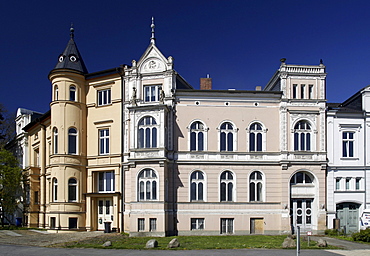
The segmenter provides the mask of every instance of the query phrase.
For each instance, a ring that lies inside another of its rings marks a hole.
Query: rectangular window
[[[342,135],[342,156],[345,157],[354,157],[354,132],[343,132]]]
[[[39,191],[35,191],[34,194],[34,204],[39,204]]]
[[[150,226],[150,230],[148,231],[153,232],[157,230],[157,219],[155,218],[151,218],[149,219],[150,223],[149,222]]]
[[[115,189],[115,176],[113,171],[109,172],[99,172],[98,175],[98,190],[100,193],[105,192],[113,192]]]
[[[99,131],[99,154],[101,155],[105,155],[109,154],[109,129],[102,129],[100,130]]]
[[[346,182],[345,187],[346,185],[346,190],[350,190],[350,182],[351,178],[346,178]]]
[[[69,229],[77,229],[77,220],[79,219],[75,218],[69,218]]]
[[[36,149],[34,152],[34,161],[35,167],[39,167],[40,165],[39,149]]]
[[[139,218],[138,221],[138,229],[139,233],[140,231],[144,231],[145,229],[145,219],[143,218]]]
[[[221,234],[231,234],[234,232],[233,225],[234,227],[233,223],[234,219],[230,218],[221,218]]]
[[[50,227],[51,229],[55,229],[56,227],[56,217],[51,217],[50,220]]]
[[[313,99],[313,85],[309,85],[308,89],[309,89],[308,93],[309,99]]]
[[[293,84],[293,96],[292,94],[293,99],[297,99],[297,95],[298,85],[297,84]]]
[[[111,104],[111,89],[107,89],[105,90],[99,90],[98,93],[98,106],[102,106]]]
[[[304,99],[305,97],[305,84],[301,84],[301,89],[300,87],[301,91],[300,89],[301,96],[301,99]]]
[[[203,230],[204,228],[204,218],[191,218],[191,230]]]
[[[148,86],[144,86],[144,101],[147,102],[154,102],[159,101],[159,97],[160,89],[161,87],[158,85],[152,85]]]
[[[104,204],[103,200],[99,200],[98,203],[98,212],[99,214],[103,214],[103,202]]]
[[[356,178],[356,184],[355,182],[356,190],[360,190],[360,184],[361,178]]]
[[[336,185],[335,189],[336,187],[336,190],[340,190],[340,184],[341,178],[337,178],[335,179]]]

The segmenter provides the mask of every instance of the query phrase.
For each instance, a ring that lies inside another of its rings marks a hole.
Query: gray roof
[[[58,60],[58,62],[55,67],[54,70],[59,69],[68,69],[81,72],[81,73],[86,74],[88,73],[87,69],[84,63],[80,53],[74,40],[74,31],[72,27],[71,30],[70,39],[63,53],[59,55]]]

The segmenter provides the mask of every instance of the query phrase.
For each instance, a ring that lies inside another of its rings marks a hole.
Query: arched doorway
[[[316,228],[314,215],[315,209],[314,205],[316,205],[315,199],[316,193],[316,188],[314,180],[314,176],[308,172],[300,171],[293,175],[290,181],[290,209],[291,221],[292,233],[296,233],[297,227],[300,227],[301,232],[306,232],[312,230]]]
[[[340,203],[336,205],[336,216],[340,221],[340,229],[343,230],[346,234],[356,232],[358,232],[359,228],[358,226],[359,224],[359,209],[360,205],[356,203],[346,202],[344,203]]]

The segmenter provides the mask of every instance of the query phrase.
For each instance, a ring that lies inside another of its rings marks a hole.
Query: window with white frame
[[[53,188],[52,193],[52,198],[53,202],[57,202],[58,198],[58,180],[55,178],[54,177],[52,184]]]
[[[261,124],[256,122],[257,123],[252,123],[249,128],[249,151],[254,152],[259,151],[263,151],[263,140],[264,132]]]
[[[70,86],[69,91],[69,97],[70,95],[69,100],[72,101],[76,101],[76,87],[74,86]]]
[[[234,125],[229,122],[225,122],[221,124],[220,129],[220,151],[233,151],[234,149],[234,141],[235,131],[233,126]]]
[[[58,129],[55,127],[54,126],[53,133],[53,153],[56,154],[58,153]]]
[[[204,230],[204,218],[191,218],[191,230]]]
[[[354,132],[343,132],[342,135],[342,157],[354,157]]]
[[[143,218],[138,218],[138,231],[141,232],[139,231],[144,231],[145,229],[145,219]]]
[[[309,99],[313,99],[314,97],[314,92],[313,91],[314,87],[311,83],[308,88],[308,97]]]
[[[359,177],[357,177],[355,181],[355,188],[356,190],[360,190],[361,188],[361,183],[360,185],[361,181],[361,178]]]
[[[313,182],[313,180],[312,175],[306,172],[298,172],[291,178],[290,182],[292,185],[299,184],[312,184]]]
[[[155,232],[157,229],[157,219],[155,218],[150,218],[149,221],[149,231],[151,232]]]
[[[301,84],[301,91],[300,89],[301,95],[301,99],[305,99],[305,84]]]
[[[77,180],[74,178],[70,178],[68,181],[68,201],[71,202],[76,202],[77,200]]]
[[[202,122],[198,121],[196,121],[192,123],[190,127],[190,150],[193,151],[201,151],[205,150],[205,136],[206,130],[205,126]]]
[[[249,184],[250,188],[250,202],[255,202],[255,201],[259,202],[263,201],[263,178],[262,173],[258,171],[254,171],[250,176]]]
[[[100,129],[99,132],[99,154],[101,155],[105,155],[109,154],[110,150],[109,149],[110,145],[109,129]]]
[[[220,178],[220,201],[233,201],[234,187],[234,179],[233,175],[231,171],[225,171],[221,173]]]
[[[144,87],[144,102],[155,102],[159,101],[159,96],[161,88],[161,86],[159,85],[147,85],[145,86]]]
[[[154,170],[148,168],[143,170],[139,173],[138,180],[138,200],[141,201],[153,200],[157,200],[158,179],[156,174]]]
[[[230,234],[234,233],[234,219],[232,218],[221,218],[221,222],[220,224],[221,228],[220,233],[223,234]]]
[[[111,104],[111,89],[106,89],[104,90],[99,90],[98,93],[98,106],[102,106]]]
[[[345,186],[346,190],[350,190],[351,188],[350,186],[351,180],[350,176],[349,178],[348,176],[345,180]]]
[[[68,154],[77,154],[77,129],[75,128],[69,128],[68,131]]]
[[[108,172],[99,172],[98,175],[98,189],[99,193],[110,193],[115,191],[115,178],[114,171],[110,171]]]
[[[310,151],[311,149],[311,143],[312,131],[311,126],[308,121],[303,120],[298,122],[297,122],[295,126],[294,127],[294,150],[297,151]]]
[[[342,178],[339,177],[335,178],[335,188],[336,190],[340,190],[341,189],[340,185],[341,181],[341,179]]]
[[[298,87],[298,85],[297,84],[293,84],[292,90],[293,90],[292,94],[292,98],[295,99],[297,99]]]
[[[190,179],[191,184],[190,189],[190,197],[191,201],[203,201],[204,199],[204,185],[205,181],[203,172],[199,171],[195,171],[191,174]]]
[[[147,116],[142,118],[139,122],[138,127],[138,148],[156,148],[157,146],[157,134],[158,126],[154,118],[149,116]]]
[[[59,92],[58,87],[56,84],[54,87],[54,101],[57,101],[59,98]]]

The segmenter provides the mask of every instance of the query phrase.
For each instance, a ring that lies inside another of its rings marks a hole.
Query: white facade
[[[361,225],[359,219],[364,209],[370,208],[370,192],[367,188],[370,186],[369,156],[370,151],[367,148],[369,143],[370,127],[370,120],[369,116],[370,108],[370,86],[362,89],[357,93],[341,104],[328,104],[327,121],[327,130],[328,142],[327,146],[328,156],[327,187],[327,195],[328,229],[337,228],[334,223],[334,219],[340,219],[340,228],[347,232],[355,232],[359,230]]]

